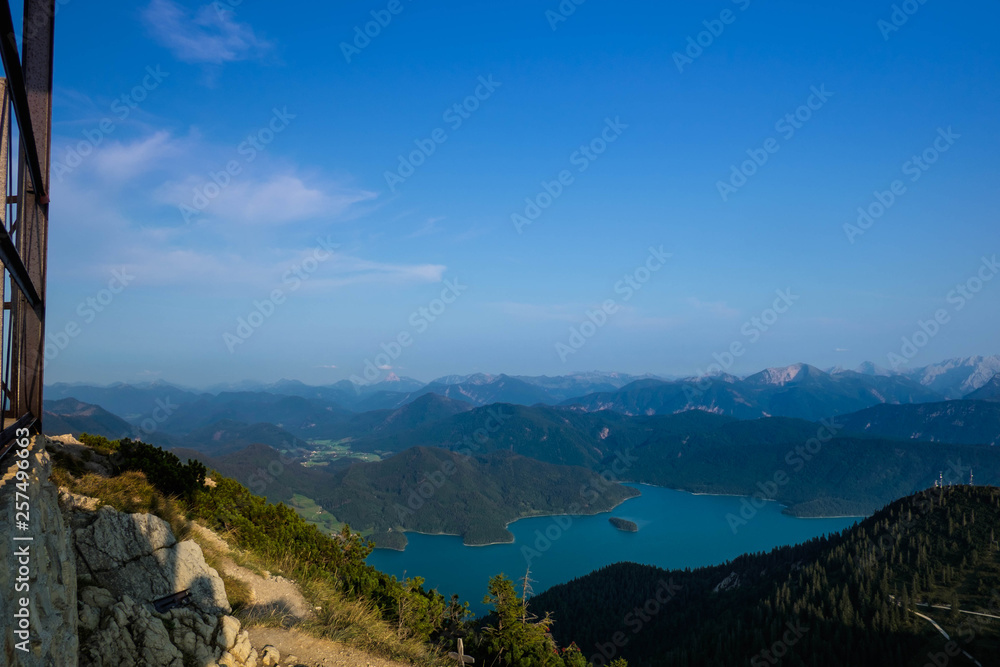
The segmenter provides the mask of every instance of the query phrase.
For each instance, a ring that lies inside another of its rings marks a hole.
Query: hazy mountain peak
[[[747,382],[759,385],[776,385],[781,386],[794,382],[800,382],[809,377],[825,375],[821,370],[804,363],[798,363],[785,367],[769,368],[747,378]]]

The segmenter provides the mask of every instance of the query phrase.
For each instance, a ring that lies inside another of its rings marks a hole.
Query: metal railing
[[[54,23],[56,0],[24,0],[23,37],[20,56],[9,1],[0,0],[0,54],[6,79],[0,79],[0,180],[4,188],[4,200],[0,210],[0,299],[3,303],[3,316],[0,320],[0,408],[3,420],[0,436],[0,459],[10,449],[17,429],[26,428],[41,431],[44,366],[46,267],[51,141],[51,105]],[[12,150],[15,127],[18,140],[17,168],[15,173]]]

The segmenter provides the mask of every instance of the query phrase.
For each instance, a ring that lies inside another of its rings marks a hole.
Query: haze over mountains
[[[987,385],[997,387],[1000,382],[993,377],[1000,373],[1000,354],[953,359],[910,370],[894,371],[866,362],[853,371],[835,368],[824,371],[804,363],[764,370],[744,378],[721,373],[700,378],[666,378],[602,372],[573,373],[563,376],[455,375],[440,377],[428,383],[392,374],[380,382],[360,386],[346,379],[331,385],[311,386],[291,379],[270,383],[244,382],[213,386],[202,391],[160,381],[142,384],[114,384],[104,387],[82,384],[60,383],[46,387],[46,399],[72,398],[97,405],[131,420],[152,411],[157,400],[183,404],[207,395],[262,393],[327,401],[356,412],[399,407],[429,392],[477,405],[501,402],[529,405],[537,403],[574,403],[598,410],[602,400],[630,401],[619,394],[648,396],[632,407],[646,413],[651,408],[640,403],[644,400],[655,401],[654,395],[662,395],[667,402],[661,409],[666,411],[684,396],[690,400],[669,411],[698,408],[722,412],[739,409],[749,401],[746,395],[759,398],[764,404],[745,407],[750,410],[784,409],[788,393],[827,392],[842,399],[845,408],[860,404],[920,402],[960,398]],[[712,405],[713,396],[720,400],[728,385],[734,406]],[[624,402],[615,405],[628,409]]]
[[[596,499],[577,504],[577,513],[605,511],[632,493],[620,481],[641,482],[696,492],[750,495],[766,489],[768,499],[784,502],[789,513],[801,516],[863,515],[905,495],[932,485],[942,470],[988,483],[1000,481],[1000,401],[996,398],[998,357],[972,357],[896,374],[869,364],[856,371],[823,370],[804,364],[767,369],[744,378],[722,374],[698,378],[667,379],[608,373],[585,373],[556,377],[492,375],[448,376],[427,384],[399,377],[365,387],[348,382],[319,387],[286,380],[271,384],[222,387],[217,393],[192,391],[164,383],[102,387],[59,384],[47,388],[46,427],[51,433],[87,432],[115,438],[129,435],[202,461],[275,501],[309,501],[385,546],[404,547],[403,531],[460,533],[470,544],[511,539],[503,525],[522,516],[567,511],[577,490],[613,469],[612,484]],[[426,480],[440,478],[444,468],[463,472],[413,517],[401,511]]]

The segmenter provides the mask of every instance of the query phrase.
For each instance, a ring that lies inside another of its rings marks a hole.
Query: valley
[[[589,625],[572,620],[573,596],[607,586],[602,577],[627,578],[622,594],[605,595],[611,607],[657,582],[681,582],[674,595],[711,584],[714,595],[733,595],[740,615],[782,586],[768,563],[803,563],[842,556],[835,548],[894,505],[921,492],[980,493],[1000,483],[1000,415],[991,396],[993,376],[960,398],[948,399],[910,377],[831,371],[798,364],[739,378],[725,376],[668,380],[615,376],[602,383],[592,374],[579,384],[571,378],[458,377],[420,387],[400,379],[405,393],[378,387],[311,387],[286,382],[272,388],[216,393],[169,389],[171,413],[151,430],[142,427],[152,414],[134,411],[156,388],[58,388],[130,411],[127,419],[70,395],[47,402],[53,428],[118,437],[124,430],[240,482],[249,492],[289,507],[309,526],[336,540],[348,528],[376,547],[365,562],[400,581],[418,574],[426,588],[470,602],[470,612],[483,617],[491,608],[481,601],[494,574],[529,579],[534,603],[556,615],[555,636],[561,644],[601,646],[609,615],[595,615]],[[614,650],[639,664],[655,665],[662,648],[646,636]],[[941,596],[914,601],[912,589],[903,606],[926,605],[926,617],[941,616]],[[697,633],[690,648],[668,656],[663,664],[684,664],[683,651],[707,651]],[[689,633],[687,612],[664,622]],[[901,622],[882,606],[872,623]],[[735,631],[731,651],[745,650],[747,639]],[[724,621],[730,629],[752,617]],[[956,384],[969,381],[951,371]],[[981,600],[966,611],[986,608]]]

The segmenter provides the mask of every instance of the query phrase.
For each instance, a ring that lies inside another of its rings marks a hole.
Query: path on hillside
[[[286,656],[295,656],[297,664],[308,665],[308,667],[411,667],[410,665],[377,657],[333,641],[317,638],[293,628],[289,629],[259,626],[248,628],[252,645],[260,652],[263,646],[272,645],[280,651],[283,665],[292,663],[286,663]]]
[[[936,622],[931,618],[914,610],[908,610],[912,613],[926,620],[932,624],[946,640],[951,641],[951,639],[947,632]],[[974,663],[979,667],[983,667],[981,663],[970,655],[967,651],[960,649],[963,655]]]
[[[218,554],[223,563],[221,573],[245,583],[251,590],[252,607],[248,610],[251,614],[266,616],[273,612],[289,616],[294,621],[302,621],[312,616],[313,610],[294,582],[279,576],[271,575],[264,577],[236,564],[231,558],[229,545],[224,540],[211,530],[195,522],[194,529],[203,540],[209,543]]]
[[[235,563],[230,556],[230,547],[219,535],[195,522],[192,527],[198,534],[199,540],[209,545],[218,555],[222,563],[222,570],[226,575],[243,582],[250,588],[252,596],[252,613],[276,611],[287,615],[293,624],[290,628],[251,626],[245,628],[249,633],[251,644],[260,654],[265,646],[272,646],[278,650],[281,656],[281,666],[306,665],[310,667],[409,667],[404,663],[395,662],[368,654],[340,643],[314,637],[295,628],[294,624],[310,617],[313,613],[312,608],[293,581],[273,575],[265,577]]]

